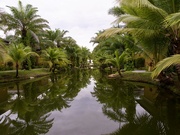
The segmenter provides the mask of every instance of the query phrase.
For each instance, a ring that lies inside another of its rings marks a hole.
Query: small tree
[[[122,55],[119,54],[119,50],[116,50],[114,54],[115,54],[115,57],[107,60],[106,62],[112,63],[117,69],[118,74],[122,77],[121,70],[120,72],[121,64],[123,61],[123,59],[125,55],[125,53],[120,54]]]
[[[16,78],[17,78],[19,74],[18,73],[20,63],[29,56],[31,55],[35,55],[38,56],[38,54],[34,52],[31,51],[31,47],[27,46],[26,48],[22,43],[18,44],[14,44],[10,45],[7,52],[8,52],[8,54],[13,61],[15,62],[16,66]]]
[[[69,63],[71,62],[67,59],[67,55],[66,54],[62,49],[58,48],[50,48],[52,47],[49,48],[45,50],[43,50],[43,52],[42,56],[45,60],[49,62],[50,70],[50,71],[54,72],[56,68],[56,64],[60,65],[64,65]]]

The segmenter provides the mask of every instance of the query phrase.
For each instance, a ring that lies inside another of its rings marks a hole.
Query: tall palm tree
[[[26,41],[28,38],[28,34],[35,39],[38,43],[39,41],[37,34],[45,28],[49,28],[48,24],[48,21],[42,18],[38,15],[37,14],[38,11],[37,8],[32,6],[33,5],[27,4],[25,7],[23,6],[21,1],[18,2],[18,6],[17,8],[12,6],[8,6],[11,12],[11,15],[10,13],[6,13],[3,17],[3,23],[6,27],[5,32],[8,31],[14,30],[16,36],[20,36],[22,41],[21,41],[25,46],[27,45]]]
[[[163,1],[159,0],[117,0],[120,4],[120,8],[124,13],[120,14],[115,22],[118,24],[121,22],[125,23],[125,26],[122,28],[112,28],[106,31],[103,36],[107,36],[111,35],[115,33],[128,33],[132,35],[135,40],[137,45],[141,47],[146,52],[151,52],[151,58],[153,61],[155,66],[160,60],[170,55],[176,54],[180,54],[180,42],[179,17],[180,4],[178,1],[174,0],[167,0]],[[177,73],[180,79],[180,69],[177,65]]]
[[[128,1],[122,0],[120,3],[121,8],[124,12],[124,14],[121,14],[115,22],[118,24],[121,22],[125,23],[125,26],[122,28],[112,28],[106,31],[105,35],[111,35],[115,33],[128,33],[132,35],[135,40],[136,45],[138,45],[140,49],[146,52],[150,50],[152,53],[152,59],[154,59],[154,61],[155,65],[158,61],[162,59],[167,52],[167,38],[165,38],[164,33],[165,35],[165,30],[163,26],[162,27],[162,23],[167,15],[167,13],[161,9],[152,5],[149,1],[145,0],[139,1],[141,0],[131,0],[133,1],[127,0]]]
[[[18,73],[20,63],[24,60],[29,56],[31,55],[35,55],[38,56],[38,54],[34,52],[32,52],[30,47],[28,46],[25,47],[24,45],[20,43],[21,44],[13,44],[9,46],[8,51],[9,52],[7,52],[11,59],[15,62],[16,66],[16,78],[17,78],[19,74]]]

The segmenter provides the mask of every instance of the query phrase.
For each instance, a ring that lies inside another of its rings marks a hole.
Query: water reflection
[[[104,78],[101,73],[101,75],[97,76],[96,77],[97,82],[93,92],[92,93],[93,96],[97,97],[98,101],[103,105],[102,109],[104,114],[110,119],[114,121],[119,123],[119,128],[113,132],[106,135],[180,135],[180,129],[179,131],[180,125],[180,116],[178,112],[180,111],[179,97],[168,90],[164,89],[157,88],[156,86],[144,84],[131,83],[113,79],[114,80],[108,80]],[[137,108],[138,104],[147,111],[140,112]]]
[[[6,86],[1,87],[2,91],[1,92],[2,96],[7,98],[1,98],[0,110],[2,110],[2,114],[0,118],[0,133],[3,135],[11,134],[14,135],[30,135],[43,134],[47,133],[52,126],[54,119],[50,119],[49,117],[52,111],[56,110],[60,111],[64,108],[70,107],[70,103],[77,95],[81,88],[87,86],[90,77],[88,73],[78,71],[73,73],[68,74],[56,75],[50,76],[50,77],[30,82],[20,82],[22,83],[17,82],[13,84]]]
[[[107,79],[102,73],[95,71],[81,71],[77,70],[70,73],[62,73],[59,75],[54,75],[41,79],[24,81],[22,82],[17,82],[6,85],[2,85],[0,88],[0,131],[1,135],[38,135],[43,134],[52,135],[56,134],[71,135],[93,135],[97,134],[118,135],[180,135],[180,115],[179,113],[180,101],[178,96],[164,89],[162,90],[152,85],[128,82],[122,81],[118,79]]]

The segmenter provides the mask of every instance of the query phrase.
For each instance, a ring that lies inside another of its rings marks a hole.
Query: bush
[[[12,61],[10,61],[6,63],[6,70],[12,70],[13,69],[13,65],[14,65]]]
[[[145,67],[145,59],[141,57],[142,58],[139,58],[135,59],[135,68],[138,68],[136,69],[140,68]]]

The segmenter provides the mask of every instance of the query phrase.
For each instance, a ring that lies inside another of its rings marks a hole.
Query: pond
[[[159,88],[153,85],[148,84],[123,81],[116,79],[108,79],[101,73],[97,71],[76,71],[69,73],[62,73],[57,75],[6,84],[1,84],[0,89],[0,134],[3,135],[80,135],[180,135],[180,97],[165,89]]]

